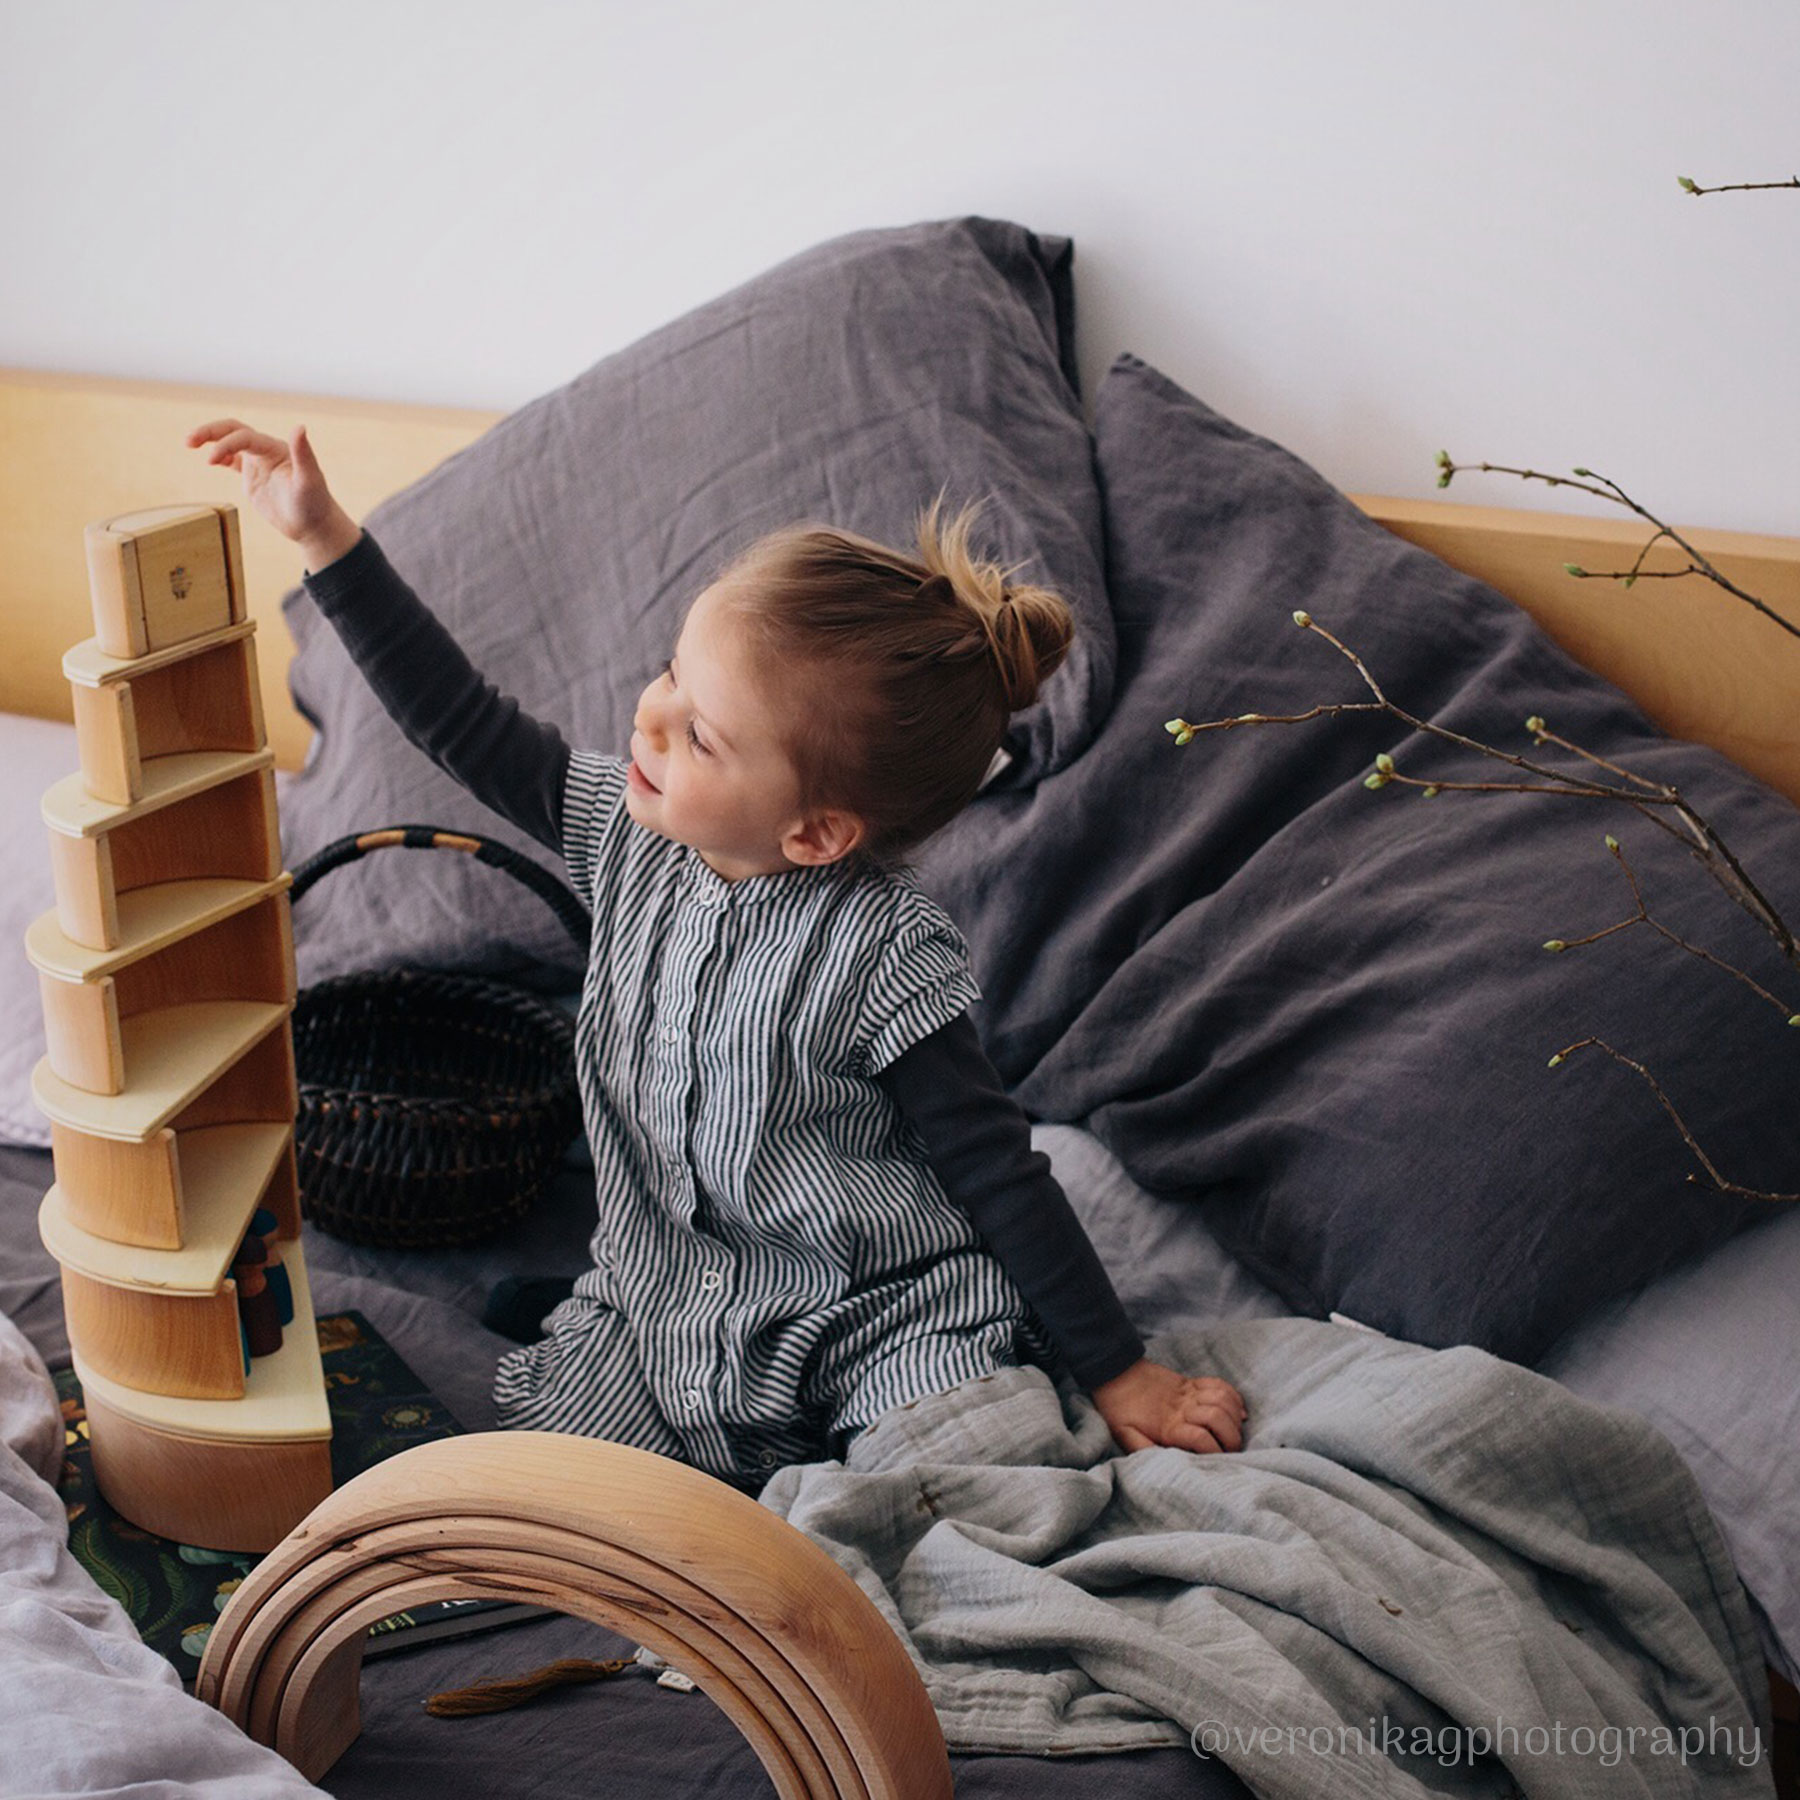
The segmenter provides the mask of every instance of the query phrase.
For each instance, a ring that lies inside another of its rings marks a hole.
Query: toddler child
[[[503,1424],[602,1436],[673,1456],[752,1492],[779,1464],[842,1455],[855,1435],[888,1409],[1028,1359],[1067,1372],[1090,1392],[1121,1448],[1238,1449],[1246,1409],[1232,1386],[1151,1363],[1074,1213],[982,1050],[966,1008],[978,995],[959,932],[897,860],[972,800],[1013,713],[1061,663],[1073,628],[1066,605],[971,555],[968,517],[925,513],[915,558],[843,532],[793,527],[753,544],[690,604],[669,662],[639,697],[628,759],[577,751],[489,685],[330,493],[302,426],[288,442],[222,419],[192,431],[187,443],[241,472],[250,501],[305,553],[308,590],[402,730],[479,799],[561,855],[595,922],[577,1025],[577,1066],[599,1197],[592,1266],[548,1318],[544,1338],[500,1359],[495,1393]]]

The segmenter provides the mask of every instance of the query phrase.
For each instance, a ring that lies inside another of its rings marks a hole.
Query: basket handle
[[[503,844],[478,835],[422,825],[399,825],[341,837],[304,860],[293,870],[289,901],[295,902],[326,873],[378,850],[402,847],[412,849],[448,849],[465,853],[513,877],[546,902],[585,956],[592,930],[591,916],[577,896],[544,867]]]

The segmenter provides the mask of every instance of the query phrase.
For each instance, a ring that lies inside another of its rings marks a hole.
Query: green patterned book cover
[[[124,1607],[145,1642],[168,1658],[191,1688],[213,1622],[258,1557],[179,1544],[131,1525],[109,1506],[94,1482],[82,1394],[73,1370],[62,1370],[55,1377],[65,1425],[65,1455],[58,1489],[67,1509],[70,1550],[101,1587]],[[460,1431],[452,1416],[361,1314],[346,1312],[317,1319],[325,1384],[333,1425],[332,1456],[334,1484],[339,1485],[392,1454]],[[416,1609],[374,1626],[366,1654],[542,1616],[541,1609],[481,1601],[457,1601]]]

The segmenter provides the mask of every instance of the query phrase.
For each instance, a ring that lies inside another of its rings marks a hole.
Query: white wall
[[[1450,0],[1188,0],[836,0],[589,0],[87,0],[78,6],[0,0],[0,362],[33,367],[503,407],[518,403],[771,262],[841,230],[979,210],[1076,239],[1083,363],[1091,387],[1116,351],[1134,349],[1250,427],[1281,439],[1349,489],[1425,494],[1440,444],[1467,459],[1595,465],[1682,522],[1800,533],[1800,192],[1687,198],[1675,182],[1784,178],[1800,171],[1800,9],[1790,0],[1532,0],[1477,8]],[[1458,484],[1455,498],[1543,506],[1549,493],[1492,479]]]

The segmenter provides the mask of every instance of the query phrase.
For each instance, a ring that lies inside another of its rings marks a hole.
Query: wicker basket
[[[296,1151],[304,1211],[321,1229],[356,1244],[390,1248],[454,1247],[479,1242],[525,1215],[581,1126],[581,1108],[574,1074],[574,1020],[547,1002],[497,981],[438,972],[400,969],[347,975],[306,988],[298,997],[292,1021],[299,1088]],[[422,826],[400,826],[337,840],[296,869],[290,897],[296,901],[325,873],[376,850],[396,847],[458,850],[511,874],[547,901],[585,953],[590,922],[578,899],[540,866],[491,840]]]

